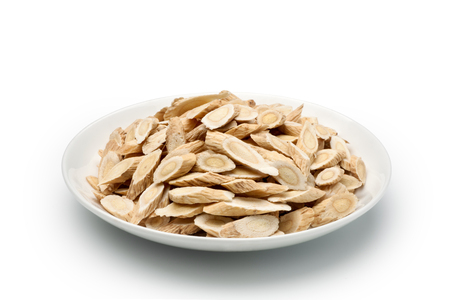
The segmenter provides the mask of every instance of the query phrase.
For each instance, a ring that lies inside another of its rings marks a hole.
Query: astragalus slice
[[[279,211],[287,211],[292,210],[290,206],[286,204],[277,204],[269,202],[270,201],[255,198],[241,197],[236,197],[230,202],[220,202],[208,205],[203,208],[204,212],[214,215],[225,216],[242,216],[262,214]]]
[[[348,215],[354,211],[358,202],[357,198],[354,194],[347,192],[343,193],[340,193],[322,201],[318,204],[313,207],[315,214],[315,218],[311,225],[313,227],[317,227],[335,221],[344,217]]]
[[[277,231],[279,226],[279,219],[271,215],[259,215],[257,216],[248,216],[243,218],[223,225],[219,233],[220,237],[227,238],[248,238],[263,237],[267,237],[273,234]]]
[[[101,205],[105,208],[104,209],[111,214],[120,219],[130,222],[134,214],[135,205],[133,201],[124,197],[116,195],[109,195],[100,200]]]
[[[170,185],[182,187],[200,186],[204,186],[206,187],[210,186],[219,185],[234,180],[233,177],[223,175],[212,172],[193,172],[182,176],[168,182]]]
[[[216,202],[225,201],[230,201],[234,198],[234,193],[228,191],[216,189],[205,187],[179,187],[181,188],[176,188],[169,191],[169,198],[174,202],[182,204],[212,203]]]
[[[304,207],[302,208],[288,213],[280,217],[280,222],[279,229],[286,234],[291,233],[302,231],[308,229],[313,221],[315,213],[313,209],[309,207]]]
[[[184,155],[179,156],[175,156],[168,159],[164,159],[157,168],[154,173],[153,179],[156,183],[168,181],[175,178],[182,176],[189,172],[195,164],[196,160],[196,155],[192,153],[189,153]]]
[[[228,223],[233,221],[233,219],[228,217],[216,216],[204,213],[195,217],[194,222],[196,225],[209,234],[215,237],[219,237],[219,233],[223,226],[224,225]]]
[[[220,107],[210,112],[203,117],[201,121],[208,129],[215,129],[225,125],[235,118],[239,113],[239,109],[240,109],[238,105],[231,104],[227,104]]]

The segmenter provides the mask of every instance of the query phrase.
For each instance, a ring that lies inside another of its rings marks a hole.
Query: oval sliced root
[[[171,218],[170,217],[166,217],[157,216],[153,217],[149,217],[145,220],[144,224],[146,228],[157,230],[163,226],[167,225],[170,221]]]
[[[196,155],[192,153],[189,153],[184,155],[179,156],[175,156],[168,159],[164,159],[157,168],[154,173],[153,179],[156,183],[169,181],[170,180],[184,175],[190,171],[195,164],[196,160]]]
[[[306,190],[307,186],[306,183],[307,179],[302,173],[298,167],[293,164],[289,163],[285,161],[275,161],[270,164],[277,169],[279,174],[273,177],[276,181],[283,185],[286,185],[289,189],[296,190]]]
[[[131,221],[135,207],[135,205],[133,201],[124,197],[116,195],[109,195],[100,200],[100,202],[104,209],[114,216],[125,221]]]
[[[123,160],[113,166],[103,178],[99,179],[99,185],[109,184],[116,183],[122,183],[129,179],[131,179],[140,161],[141,161],[142,157],[132,157]]]
[[[211,235],[215,237],[219,237],[219,233],[223,226],[224,225],[228,223],[233,221],[233,219],[228,217],[217,216],[204,213],[195,217],[194,223],[200,228],[204,231]]]
[[[155,210],[155,214],[158,216],[176,217],[183,218],[187,218],[192,217],[199,214],[203,212],[203,209],[204,205],[202,204],[187,204],[171,203],[163,208],[159,208]]]
[[[158,125],[159,121],[157,118],[153,117],[149,117],[144,119],[137,125],[135,132],[135,137],[138,144],[140,144],[146,140],[149,135],[155,132],[156,129]]]
[[[315,180],[316,185],[321,186],[332,185],[340,181],[342,178],[344,174],[344,170],[339,167],[336,166],[334,167],[327,168],[318,173],[318,174]]]
[[[269,201],[277,203],[279,202],[282,203],[290,202],[295,203],[306,203],[314,201],[324,196],[326,192],[316,188],[308,186],[308,188],[304,191],[288,191],[277,194],[268,198]]]
[[[354,211],[358,202],[357,197],[351,193],[348,192],[344,193],[337,194],[329,198],[324,200],[318,204],[313,207],[315,214],[314,220],[311,225],[312,227],[316,227],[324,225],[342,218],[348,215]]]
[[[159,204],[163,196],[165,187],[163,183],[153,183],[147,188],[145,190],[141,195],[138,200],[136,204],[136,209],[134,213],[133,217],[130,221],[131,223],[136,224],[140,223],[144,219],[152,214]]]
[[[170,190],[169,195],[170,200],[177,203],[184,204],[210,203],[218,202],[223,201],[230,201],[234,198],[234,193],[228,191],[216,189],[205,187],[181,187]]]
[[[204,116],[201,120],[204,125],[209,129],[215,129],[223,126],[228,123],[236,117],[239,113],[239,106],[232,104],[226,104],[210,112]]]
[[[204,212],[214,215],[225,216],[242,216],[262,214],[279,211],[287,211],[292,210],[290,206],[286,204],[277,204],[269,202],[270,201],[255,198],[241,197],[236,197],[230,202],[220,202],[208,205],[203,208]]]
[[[345,156],[346,155],[344,151],[331,149],[325,149],[317,151],[316,156],[313,162],[310,167],[311,170],[315,170],[319,169],[328,168],[334,166],[336,166]]]
[[[268,128],[270,129],[278,127],[284,124],[286,117],[284,114],[276,110],[272,109],[268,109],[258,114],[257,121],[258,124],[264,125]]]
[[[362,182],[355,177],[350,175],[344,174],[341,180],[340,179],[340,183],[346,186],[347,190],[352,191],[350,190],[354,190],[362,186]]]
[[[297,143],[297,147],[298,147],[302,150],[311,158],[317,152],[319,144],[318,145],[318,140],[314,128],[309,121],[306,121],[304,125],[301,133]]]
[[[278,218],[271,215],[260,215],[258,216],[248,216],[238,220],[223,225],[219,233],[220,237],[227,238],[248,238],[263,237],[267,237],[273,234],[278,230],[279,222]]]
[[[143,142],[142,147],[142,151],[144,154],[148,154],[154,151],[163,147],[166,141],[166,139],[167,127],[163,129],[152,134]]]
[[[135,172],[133,174],[129,188],[127,193],[127,197],[132,200],[133,200],[141,193],[151,184],[152,180],[153,173],[159,163],[162,151],[158,149],[147,155],[141,160],[137,167]]]
[[[167,224],[158,228],[158,230],[164,232],[177,234],[188,235],[193,234],[199,231],[200,229],[194,222],[194,218],[175,218],[175,219],[171,221]]]
[[[205,173],[201,172],[195,172],[193,173],[189,173],[168,182],[170,183],[168,184],[181,187],[200,186],[208,187],[209,186],[220,185],[227,182],[234,180],[234,178],[232,177],[210,172]]]
[[[268,176],[269,175],[260,172],[252,168],[251,168],[244,166],[237,166],[236,168],[230,171],[222,173],[222,175],[224,175],[228,177],[232,177],[234,179],[251,179],[256,180],[264,178]]]
[[[286,234],[307,230],[310,226],[314,219],[315,213],[313,209],[309,207],[305,207],[288,213],[280,217],[280,222],[279,229]]]
[[[226,188],[232,192],[236,194],[245,193],[258,190],[262,191],[265,189],[253,180],[249,179],[235,179],[233,180],[222,184],[222,186]]]
[[[215,153],[212,151],[205,151],[197,154],[196,167],[203,171],[208,172],[214,172],[218,173],[233,170],[236,166],[232,160],[226,156],[221,154]]]
[[[258,198],[263,198],[267,197],[284,192],[288,190],[288,187],[284,185],[274,183],[264,182],[257,182],[257,185],[262,189],[259,189],[251,191],[244,193],[244,196]]]

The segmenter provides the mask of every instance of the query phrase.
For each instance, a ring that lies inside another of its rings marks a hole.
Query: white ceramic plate
[[[353,221],[360,217],[372,208],[382,197],[389,183],[391,174],[391,165],[389,157],[384,147],[374,135],[361,125],[341,114],[334,111],[312,103],[284,97],[249,93],[234,93],[243,100],[254,99],[259,104],[281,103],[295,108],[304,102],[303,116],[318,116],[319,123],[337,130],[340,135],[351,143],[349,147],[351,153],[363,158],[367,168],[367,181],[364,187],[357,190],[356,194],[360,201],[355,212],[342,219],[323,226],[296,233],[266,238],[236,239],[211,238],[179,235],[162,232],[131,224],[114,217],[104,210],[92,194],[92,190],[85,178],[89,175],[97,176],[97,165],[99,161],[98,150],[103,148],[113,130],[120,126],[124,128],[136,119],[152,115],[161,108],[170,104],[173,99],[180,96],[171,96],[148,101],[129,106],[108,115],[89,125],[73,138],[63,155],[62,170],[65,181],[68,187],[82,205],[100,218],[117,227],[137,236],[160,243],[183,248],[212,251],[251,251],[278,248],[296,244],[311,240],[332,232]],[[185,97],[194,95],[181,95]]]

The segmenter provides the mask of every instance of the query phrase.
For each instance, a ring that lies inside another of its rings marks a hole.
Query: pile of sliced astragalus
[[[118,218],[134,224],[165,232],[209,237],[234,238],[266,237],[293,233],[330,223],[346,216],[353,212],[358,201],[353,192],[365,183],[366,172],[364,163],[361,158],[350,153],[345,140],[339,136],[335,130],[319,123],[316,116],[302,116],[303,104],[294,109],[283,104],[259,105],[253,100],[242,100],[226,90],[218,94],[174,99],[171,105],[163,108],[153,116],[144,116],[123,129],[119,127],[111,133],[109,140],[99,154],[101,158],[98,170],[98,177],[88,176],[94,194],[106,211]]]

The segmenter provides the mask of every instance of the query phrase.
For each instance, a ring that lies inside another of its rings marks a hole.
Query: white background
[[[3,275],[1,293],[7,299],[87,299],[232,299],[236,298],[369,299],[406,299],[413,296],[440,299],[448,298],[449,238],[449,119],[447,103],[450,99],[450,5],[448,1],[392,1],[31,1],[2,1],[0,5],[0,85],[2,140],[1,270]],[[129,105],[158,97],[199,92],[224,91],[267,93],[301,99],[334,109],[357,121],[374,133],[386,147],[392,160],[393,176],[384,198],[369,212],[351,224],[331,234],[303,244],[275,250],[240,253],[212,253],[174,248],[135,237],[104,222],[80,205],[64,184],[60,167],[63,151],[72,138],[87,125],[108,113]]]

